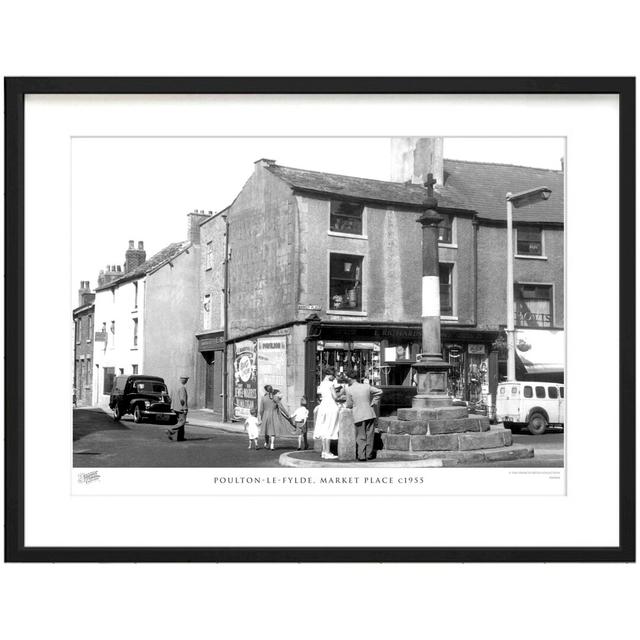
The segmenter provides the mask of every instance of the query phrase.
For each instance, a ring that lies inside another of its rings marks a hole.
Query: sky
[[[170,243],[187,239],[187,214],[195,210],[219,211],[231,203],[253,171],[253,163],[260,158],[269,158],[285,166],[385,180],[390,180],[390,138],[204,138],[150,138],[88,137],[72,139],[72,289],[78,289],[81,280],[89,280],[91,288],[95,287],[99,270],[111,264],[122,265],[129,240],[143,241],[148,258]],[[564,138],[444,138],[444,158],[504,163],[560,170],[564,149]]]

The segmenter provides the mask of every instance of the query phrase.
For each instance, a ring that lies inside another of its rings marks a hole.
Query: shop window
[[[516,227],[516,239],[517,255],[532,256],[542,256],[542,229],[529,226]]]
[[[330,273],[329,310],[362,311],[362,264],[363,260],[362,256],[331,253],[330,258]]]
[[[440,287],[440,312],[441,316],[453,316],[453,264],[440,263],[439,267]]]
[[[335,232],[353,235],[363,235],[363,215],[364,205],[356,203],[343,201],[332,201],[330,212],[330,231]]]
[[[442,244],[453,244],[453,216],[447,214],[441,213],[437,213],[443,218],[442,221],[438,226],[439,236],[438,241]]]
[[[109,395],[113,387],[115,376],[115,367],[106,367],[102,370],[104,371],[103,390],[103,394]]]
[[[552,285],[526,284],[515,284],[515,291],[514,299],[515,309],[515,322],[516,326],[525,327],[551,327],[553,323],[552,290]]]

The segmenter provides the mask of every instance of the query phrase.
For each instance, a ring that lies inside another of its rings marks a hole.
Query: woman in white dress
[[[328,459],[338,457],[330,452],[330,440],[338,438],[338,430],[339,408],[337,401],[337,395],[334,371],[332,367],[325,368],[325,376],[318,388],[318,392],[322,397],[318,409],[314,426],[314,439],[322,439],[322,459]]]

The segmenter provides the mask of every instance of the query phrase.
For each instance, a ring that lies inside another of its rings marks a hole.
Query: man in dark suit
[[[356,429],[356,454],[358,460],[373,459],[374,429],[376,414],[373,407],[378,404],[382,395],[382,390],[365,383],[360,383],[356,378],[356,374],[352,371],[347,372],[348,384],[346,391],[346,407],[351,409]]]
[[[176,441],[185,441],[185,427],[188,411],[188,395],[186,387],[188,376],[180,376],[180,387],[172,394],[172,409],[177,413],[177,424],[172,428],[167,430],[167,434],[170,440],[173,440],[173,436],[176,435]]]

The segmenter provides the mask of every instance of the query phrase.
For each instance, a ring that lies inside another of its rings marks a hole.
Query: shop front
[[[322,378],[322,372],[327,365],[334,366],[337,372],[353,370],[359,378],[383,389],[383,399],[381,405],[381,415],[387,415],[400,407],[411,406],[411,399],[415,395],[417,382],[413,366],[421,349],[421,325],[324,322],[318,321],[309,324],[307,337],[305,393],[312,409],[316,402],[316,390]],[[442,326],[442,337],[444,356],[451,363],[450,390],[452,397],[472,403],[493,404],[497,382],[497,354],[493,347],[498,331],[468,330]]]

